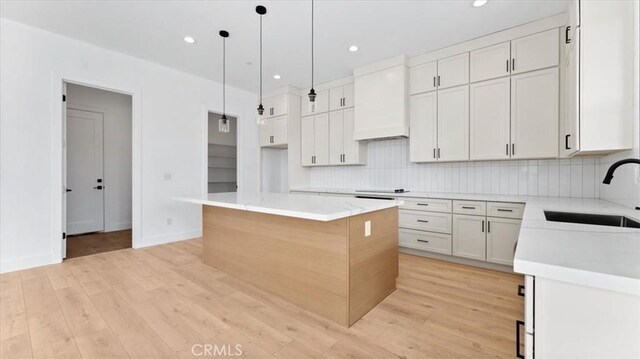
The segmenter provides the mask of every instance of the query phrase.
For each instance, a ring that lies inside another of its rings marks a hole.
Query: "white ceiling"
[[[307,88],[310,82],[310,1],[74,1],[4,1],[0,2],[0,16],[4,17],[217,81],[221,81],[221,39],[217,33],[222,28],[231,32],[227,42],[227,80],[229,85],[255,92],[258,88],[258,43],[259,17],[254,10],[256,5],[263,4],[269,9],[263,20],[264,32],[264,91],[286,84]],[[528,22],[564,12],[567,0],[490,0],[484,7],[472,8],[472,0],[424,1],[346,1],[315,0],[316,84],[350,75],[353,68],[404,53],[412,56]],[[182,40],[188,34],[198,41],[193,45],[188,45]],[[351,54],[347,47],[355,43],[360,51]],[[280,81],[272,79],[275,73],[283,75]]]

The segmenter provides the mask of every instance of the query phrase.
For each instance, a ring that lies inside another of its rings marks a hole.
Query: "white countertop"
[[[399,193],[356,192],[350,189],[302,188],[294,191],[306,192],[369,195],[404,198],[434,198],[526,203],[514,261],[514,272],[537,276],[565,282],[631,294],[640,295],[640,229],[600,226],[546,221],[544,214],[545,210],[572,212],[622,215],[640,221],[640,211],[624,207],[611,202],[599,199],[511,196],[474,194],[409,192]]]
[[[300,218],[322,221],[329,221],[380,210],[400,206],[402,201],[395,200],[382,200],[347,198],[299,194],[275,193],[263,193],[256,195],[242,195],[235,192],[221,193],[208,194],[206,198],[199,198],[177,197],[175,199],[186,202],[256,212]]]

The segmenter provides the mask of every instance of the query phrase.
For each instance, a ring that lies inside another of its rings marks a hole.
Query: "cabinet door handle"
[[[491,233],[490,230],[490,220],[488,220],[487,223],[487,233]]]
[[[525,289],[524,285],[518,285],[518,287],[517,292],[518,296],[525,297],[525,293],[524,289]]]
[[[565,42],[566,44],[570,44],[571,43],[571,39],[569,38],[569,34],[571,27],[572,26],[566,26],[565,31]]]
[[[418,219],[417,222],[424,223],[429,223],[429,221],[427,220],[422,220]]]
[[[506,155],[509,156],[509,144],[506,144]]]
[[[485,229],[484,231],[485,220],[482,220],[482,229],[481,229],[484,234]]]
[[[516,320],[516,357],[522,359],[526,358],[525,357],[524,355],[520,353],[520,345],[521,347],[520,340],[520,327],[525,325],[524,321]]]
[[[569,145],[569,137],[572,135],[568,134],[566,135],[565,136],[565,148],[566,150],[570,150],[572,148]]]
[[[429,241],[427,240],[417,239],[416,241],[425,243],[429,243]]]
[[[433,79],[433,86],[435,89],[436,85],[436,76],[434,76]]]
[[[441,157],[440,147],[439,149],[438,147],[437,155],[438,159]]]
[[[506,71],[508,74],[509,70],[509,60],[506,60]]]
[[[512,143],[511,148],[511,154],[512,156],[515,155],[515,145],[516,144]]]
[[[433,152],[433,157],[435,160],[436,156],[436,150],[434,147]]]
[[[515,71],[515,58],[512,58],[512,71]]]
[[[441,79],[439,74],[437,77],[437,84],[439,88],[441,85]]]

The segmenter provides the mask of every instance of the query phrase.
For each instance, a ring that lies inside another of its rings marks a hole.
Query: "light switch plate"
[[[371,221],[366,221],[365,224],[365,231],[364,236],[367,237],[371,236]]]

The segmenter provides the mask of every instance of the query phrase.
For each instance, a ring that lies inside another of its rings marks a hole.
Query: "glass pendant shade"
[[[229,133],[230,129],[230,127],[228,119],[227,120],[226,115],[224,115],[219,119],[218,123],[219,127],[218,126],[218,131],[222,133]]]

